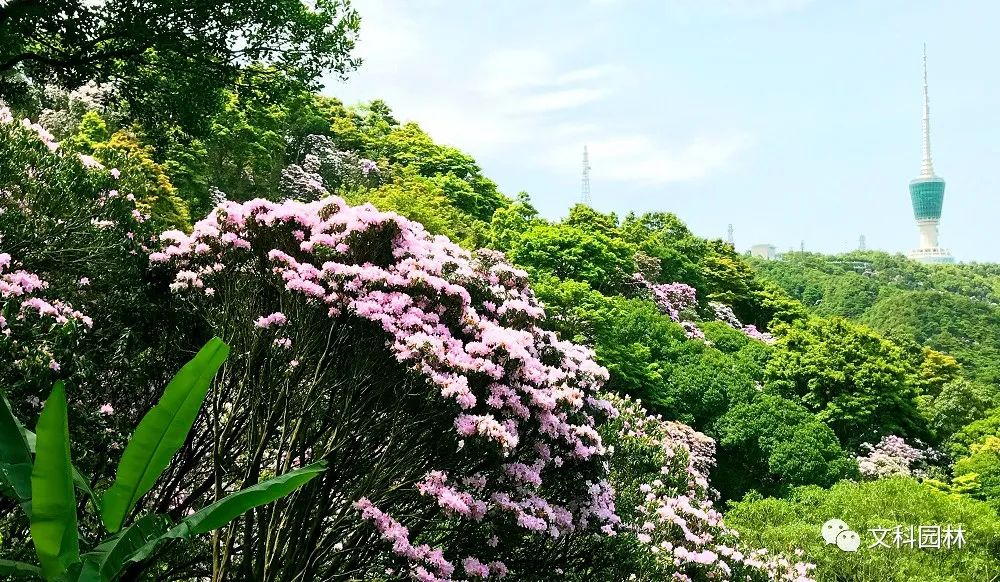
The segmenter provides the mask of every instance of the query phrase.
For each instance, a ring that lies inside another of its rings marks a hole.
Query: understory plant
[[[174,539],[185,539],[215,530],[255,507],[275,501],[307,483],[326,469],[323,460],[281,475],[225,496],[173,524],[166,516],[154,513],[132,516],[137,503],[152,488],[177,451],[184,445],[215,375],[228,356],[229,347],[218,338],[213,338],[169,382],[158,404],[141,420],[123,453],[114,483],[101,495],[96,495],[71,464],[66,388],[62,381],[55,384],[32,434],[14,417],[6,397],[0,395],[0,483],[5,494],[13,496],[28,516],[31,537],[37,553],[38,565],[0,559],[0,574],[24,577],[41,577],[47,580],[100,582],[116,580],[123,571],[146,567],[160,545]],[[74,481],[83,488],[95,507],[99,506],[101,518],[110,535],[97,543],[87,552],[81,554]]]

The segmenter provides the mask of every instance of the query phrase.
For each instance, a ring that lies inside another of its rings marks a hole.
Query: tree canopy
[[[309,87],[323,74],[346,74],[360,63],[351,55],[359,28],[359,17],[347,0],[321,0],[309,3],[298,0],[280,0],[266,3],[244,0],[226,2],[115,0],[97,3],[78,0],[47,2],[13,0],[0,4],[0,97],[13,101],[31,84],[54,81],[70,89],[90,81],[111,82],[132,116],[147,123],[168,120],[189,129],[201,126],[200,119],[220,106],[221,90],[231,85],[248,65],[261,64]]]

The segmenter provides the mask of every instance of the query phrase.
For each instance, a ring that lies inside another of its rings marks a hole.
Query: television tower
[[[859,250],[861,251],[865,251],[866,249],[866,238],[864,234],[861,234],[859,238]]]
[[[934,173],[931,154],[930,135],[930,114],[928,84],[926,44],[924,45],[923,58],[923,105],[922,128],[922,159],[920,176],[910,181],[909,188],[914,216],[919,230],[919,247],[909,254],[909,258],[926,263],[953,263],[954,259],[948,250],[939,246],[938,229],[942,212],[945,181]]]
[[[734,228],[733,223],[729,223],[727,231],[727,243],[735,249]]]
[[[586,144],[583,149],[582,176],[582,193],[581,200],[584,205],[591,206],[591,196],[590,173],[591,167],[588,152]]]

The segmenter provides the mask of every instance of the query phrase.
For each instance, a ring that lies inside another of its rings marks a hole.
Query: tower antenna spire
[[[928,83],[926,43],[923,44],[923,106],[922,129],[922,152],[921,177],[933,177],[934,173],[931,154],[930,131],[930,112]]]
[[[921,171],[918,177],[910,181],[909,188],[914,217],[919,231],[920,241],[919,247],[910,253],[910,258],[927,263],[953,263],[954,259],[946,249],[939,245],[939,231],[945,188],[945,180],[935,174],[932,163],[930,137],[930,113],[928,83],[926,43],[923,49],[923,77],[922,156]]]
[[[583,150],[582,173],[582,185],[581,202],[589,207],[591,204],[591,196],[590,173],[591,166],[589,160],[588,150],[585,144]]]

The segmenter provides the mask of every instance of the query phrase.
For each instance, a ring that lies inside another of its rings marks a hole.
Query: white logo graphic
[[[836,544],[841,551],[853,552],[857,551],[861,544],[860,536],[854,531],[843,521],[839,519],[831,519],[824,523],[821,530],[821,534],[828,545],[832,544]]]

